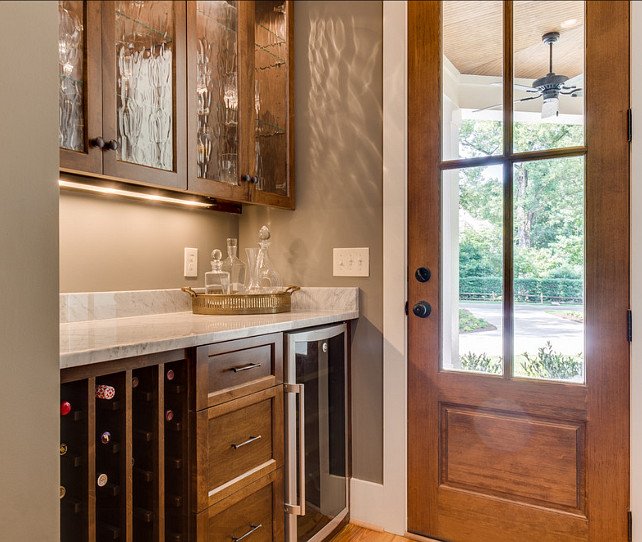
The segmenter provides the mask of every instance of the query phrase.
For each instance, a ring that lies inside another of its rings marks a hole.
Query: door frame
[[[440,299],[439,266],[439,228],[423,228],[413,217],[413,210],[420,208],[424,214],[440,216],[439,192],[428,193],[421,187],[429,183],[439,187],[439,148],[431,141],[441,141],[441,90],[439,77],[436,82],[428,65],[441,65],[439,48],[414,48],[415,41],[438,40],[441,29],[423,19],[417,5],[423,3],[410,1],[409,5],[408,40],[408,112],[413,121],[408,127],[408,221],[409,305],[426,298],[436,308]],[[588,232],[608,226],[621,241],[600,249],[600,276],[629,277],[624,285],[607,280],[596,281],[592,262],[597,262],[590,239],[587,243],[586,289],[594,294],[587,297],[587,351],[596,357],[604,346],[590,341],[591,329],[608,329],[612,337],[626,332],[626,310],[629,306],[630,261],[629,176],[625,180],[617,179],[595,186],[587,185],[587,195],[593,194],[586,207]],[[609,465],[612,475],[609,480],[602,480],[605,486],[596,486],[589,468],[586,491],[589,495],[601,492],[618,501],[618,508],[627,509],[629,502],[629,459],[630,453],[628,395],[630,381],[628,364],[617,368],[592,367],[586,382],[597,381],[604,382],[599,395],[588,399],[588,418],[600,428],[597,436],[592,430],[587,436],[587,453],[592,465]],[[629,146],[621,144],[621,138],[596,139],[591,137],[593,118],[589,112],[608,105],[595,99],[596,94],[614,96],[621,101],[601,128],[612,135],[626,129],[626,111],[629,101],[629,72],[624,75],[592,82],[597,87],[592,98],[587,92],[586,111],[587,175],[598,168],[592,160],[593,146],[610,147],[608,158],[602,155],[602,168],[608,167],[608,162],[629,162]],[[410,356],[413,345],[412,333],[416,338],[420,332],[438,335],[440,309],[425,321],[411,317],[408,322],[408,402],[420,388],[425,390],[434,376],[430,370],[424,370]],[[408,411],[408,468],[418,468],[426,459],[411,443],[438,435],[437,417],[426,422],[430,409],[427,402],[417,401]],[[610,540],[625,539],[625,518],[613,526],[599,511],[594,500],[589,499],[588,505],[590,537],[595,540],[598,533]],[[617,318],[590,308],[589,303],[606,297],[618,307]],[[419,285],[411,278],[415,268],[428,262],[433,272],[433,281]],[[613,421],[609,418],[610,400],[616,397],[626,395],[626,413]],[[598,444],[603,438],[615,443],[624,452],[615,459],[608,456]],[[441,345],[433,343],[419,347],[423,358],[439,359]],[[408,499],[424,496],[423,489],[414,478],[408,481]],[[587,57],[587,64],[600,57],[606,61],[609,53],[603,48],[590,49],[592,57]],[[602,199],[615,191],[619,197],[611,199],[615,207],[606,211],[601,205]],[[608,43],[610,39],[623,39],[622,35],[609,35],[608,29],[600,29],[604,35],[594,40]],[[419,519],[408,506],[408,524],[418,525]],[[629,357],[629,346],[618,342],[619,355]],[[421,104],[436,103],[435,110],[427,111]],[[595,9],[606,7],[607,2],[594,2]],[[428,506],[429,514],[437,509],[434,502]],[[422,249],[410,253],[411,243]],[[437,469],[437,463],[433,461],[429,469]],[[587,27],[592,23],[587,17]]]

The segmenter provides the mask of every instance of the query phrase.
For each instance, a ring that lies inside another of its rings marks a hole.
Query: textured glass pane
[[[58,1],[59,30],[59,147],[80,152],[85,150],[84,94],[85,90],[84,80],[85,76],[84,69],[85,42],[84,23],[84,10],[82,1]]]
[[[234,184],[238,184],[238,102],[237,54],[238,46],[237,1],[198,1],[197,6],[197,56],[195,60],[197,68],[197,77],[196,86],[198,110],[197,140],[198,150],[197,157],[198,177]]]
[[[584,31],[584,15],[585,1],[564,1],[519,1],[514,3],[514,152],[524,152],[584,145],[584,52],[585,48]],[[554,135],[545,140],[538,136],[540,130],[552,134],[550,126],[555,126]],[[534,134],[533,138],[525,135]]]
[[[442,291],[443,369],[494,374],[502,374],[502,348],[503,242],[503,205],[502,168],[497,166],[446,171],[442,174]]]
[[[288,58],[286,4],[282,1],[257,1],[255,20],[255,112],[256,116],[255,161],[255,168],[258,178],[257,189],[287,196],[287,172],[288,150],[286,129],[287,121],[288,71],[287,56]]]
[[[443,1],[443,103],[442,160],[449,160],[479,156],[503,154],[502,134],[503,96],[502,86],[503,64],[503,3],[499,1],[474,2],[458,1]],[[489,136],[493,136],[493,145],[482,149],[475,147],[470,140],[471,123],[475,125],[479,131],[485,124]]]
[[[530,378],[582,382],[584,377],[583,356],[584,330],[584,157],[577,157],[514,164],[514,217],[513,221],[514,241],[514,375]]]
[[[173,3],[169,1],[133,1],[116,3],[116,41],[117,91],[118,154],[119,160],[166,170],[174,171],[173,140],[173,129],[174,115],[173,104],[175,83],[173,30],[175,25]]]

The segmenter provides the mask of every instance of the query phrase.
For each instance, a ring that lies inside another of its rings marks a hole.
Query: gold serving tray
[[[290,286],[282,292],[276,293],[222,294],[212,294],[198,293],[188,286],[181,289],[192,297],[192,310],[194,314],[213,315],[235,315],[268,314],[287,312],[291,310],[291,294],[301,288],[298,286]]]

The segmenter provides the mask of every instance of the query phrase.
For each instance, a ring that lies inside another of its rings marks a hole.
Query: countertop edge
[[[264,324],[250,324],[232,329],[180,335],[146,341],[133,342],[109,345],[60,353],[60,370],[64,369],[144,355],[200,346],[208,344],[278,332],[282,332],[356,319],[360,316],[358,311],[314,311],[303,311],[314,314],[297,318],[295,313],[290,313],[295,317],[289,320]],[[64,326],[72,326],[75,324],[71,323]],[[137,319],[131,317],[127,320]]]

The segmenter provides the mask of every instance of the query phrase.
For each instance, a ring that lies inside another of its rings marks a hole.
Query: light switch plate
[[[198,248],[189,248],[185,247],[184,250],[184,277],[190,278],[197,277],[198,273]]]
[[[362,247],[360,248],[333,248],[333,276],[356,277],[369,277],[369,247]]]

